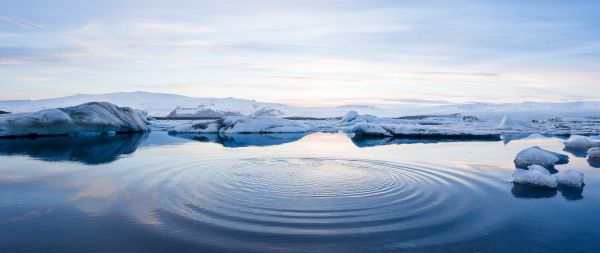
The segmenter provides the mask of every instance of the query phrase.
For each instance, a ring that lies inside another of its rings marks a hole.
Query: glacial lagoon
[[[342,133],[246,135],[174,134],[156,131],[143,134],[0,139],[0,252],[119,252],[441,252],[594,252],[600,245],[600,167],[586,161],[585,154],[563,150],[562,136],[504,136],[502,140],[454,140],[432,139],[354,138]],[[556,170],[576,169],[586,173],[584,189],[565,188],[547,189],[516,185],[510,182],[515,167],[513,162],[516,152],[535,145],[569,155],[570,163],[556,166]]]

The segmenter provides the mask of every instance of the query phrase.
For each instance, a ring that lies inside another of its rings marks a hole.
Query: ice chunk
[[[241,116],[230,116],[219,120],[204,122],[178,127],[171,130],[171,132],[202,133],[220,133],[224,134],[245,133],[304,133],[309,131],[310,128],[295,121],[276,117],[264,116],[251,117]]]
[[[86,133],[130,132],[140,132],[149,131],[146,120],[137,112],[130,108],[117,106],[106,102],[91,102],[72,107],[49,109],[31,113],[25,113],[7,114],[0,116],[0,136],[54,135],[75,134]]]
[[[350,122],[358,118],[359,116],[359,114],[355,111],[348,111],[344,116],[341,121],[344,122]]]
[[[533,124],[530,122],[522,120],[511,118],[504,116],[500,123],[497,127],[498,129],[511,130],[528,130],[534,128]]]
[[[517,169],[513,175],[513,183],[519,184],[523,184],[541,187],[554,188],[558,188],[558,182],[557,178],[549,173],[544,173],[537,169],[528,169],[530,170]]]
[[[599,144],[592,139],[588,137],[579,135],[571,135],[569,139],[563,142],[565,146],[565,148],[570,149],[586,149],[599,146],[597,145]]]
[[[556,176],[557,179],[559,184],[572,187],[582,187],[584,184],[584,175],[582,172],[575,170],[570,169],[563,172],[559,172]]]
[[[231,117],[227,117],[222,120],[220,131],[224,133],[303,133],[308,131],[307,127],[297,122],[291,120],[275,117],[254,117],[235,116]]]
[[[353,133],[358,136],[390,136],[390,133],[378,124],[364,123],[359,123],[354,126],[352,130]]]
[[[171,128],[169,132],[180,133],[219,133],[220,124],[216,121],[211,121],[207,122],[201,122],[190,124],[179,126],[172,129]]]
[[[595,147],[590,149],[587,151],[587,158],[589,161],[593,161],[600,162],[600,149],[599,147]]]
[[[514,161],[516,167],[521,168],[526,168],[531,165],[539,165],[545,167],[551,167],[558,163],[568,163],[568,156],[561,154],[544,150],[537,146],[535,146],[523,150],[518,153]]]
[[[529,167],[528,165],[528,170],[537,171],[545,175],[550,175],[551,173],[545,168],[539,165],[530,165]]]

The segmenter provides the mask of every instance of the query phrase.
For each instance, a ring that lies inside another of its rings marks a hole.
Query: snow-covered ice
[[[556,177],[559,184],[562,185],[573,187],[582,187],[584,184],[584,175],[582,172],[575,170],[569,169],[565,171],[562,171],[556,174]]]
[[[587,158],[589,161],[600,162],[600,147],[596,147],[589,149],[587,152]]]
[[[260,116],[260,117],[230,116],[217,120],[200,122],[182,126],[170,130],[171,132],[204,133],[220,133],[224,134],[245,133],[304,133],[308,132],[310,127],[299,122],[276,117]]]
[[[545,168],[539,165],[534,164],[527,167],[528,171],[529,170],[537,171],[545,175],[550,175],[551,173]]]
[[[565,148],[572,149],[586,149],[598,146],[598,142],[597,142],[590,138],[585,136],[577,135],[571,135],[569,139],[563,142],[565,146]]]
[[[342,118],[341,122],[350,122],[358,118],[359,116],[359,114],[355,111],[348,111]]]
[[[530,169],[526,170],[522,169],[517,169],[513,175],[513,183],[530,185],[534,186],[552,188],[558,188],[558,181],[556,177],[548,172],[544,172],[538,169]]]
[[[390,136],[390,133],[385,129],[381,126],[377,124],[367,123],[359,123],[354,126],[352,130],[353,133],[358,136],[370,136],[377,137]]]
[[[104,133],[133,132],[143,132],[149,130],[146,120],[136,111],[130,108],[117,106],[106,102],[91,102],[72,107],[43,110],[31,113],[24,113],[4,114],[0,116],[0,136],[54,135],[75,134]]]
[[[527,121],[504,116],[501,121],[499,125],[497,127],[498,129],[511,130],[528,130],[535,129],[534,125],[530,122],[527,122]]]
[[[545,150],[537,146],[532,147],[528,148],[521,151],[516,155],[514,162],[517,168],[526,168],[531,165],[539,165],[545,167],[551,167],[558,163],[561,164],[568,163],[568,156],[561,154]]]

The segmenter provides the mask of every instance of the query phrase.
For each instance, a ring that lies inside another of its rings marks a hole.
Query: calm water
[[[568,189],[544,190],[513,186],[509,181],[514,170],[513,158],[520,149],[534,145],[563,153],[561,139],[554,137],[524,139],[514,136],[511,141],[463,142],[436,140],[382,139],[357,140],[342,134],[319,133],[306,136],[293,134],[263,135],[241,135],[224,138],[212,135],[168,135],[162,131],[144,135],[127,135],[0,140],[0,252],[346,252],[372,252],[387,251],[422,252],[594,252],[600,247],[600,168],[593,168],[579,152],[568,153],[572,161],[556,169],[577,168],[585,173],[586,187],[581,191]]]

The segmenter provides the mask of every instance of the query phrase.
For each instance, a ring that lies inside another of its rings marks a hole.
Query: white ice
[[[145,118],[135,110],[125,107],[118,107],[112,104],[104,102],[91,102],[72,107],[43,110],[31,113],[22,113],[6,114],[0,115],[0,136],[52,135],[75,134],[126,132],[140,132],[149,130]]]
[[[353,127],[352,131],[355,135],[362,136],[390,136],[391,134],[381,126],[377,124],[367,123],[358,123],[360,124],[357,124]]]
[[[531,122],[526,122],[528,121],[508,117],[504,116],[501,121],[499,125],[497,127],[498,129],[509,130],[530,130],[535,128]]]
[[[582,187],[584,184],[584,174],[581,172],[576,170],[568,169],[568,170],[557,173],[556,176],[557,179],[559,184],[562,185],[573,187]]]
[[[591,161],[595,161],[600,162],[600,149],[599,147],[595,147],[590,149],[587,151],[587,159]]]
[[[231,116],[229,117],[225,117],[219,120],[201,122],[177,127],[170,131],[174,132],[201,133],[220,133],[224,134],[245,133],[303,133],[308,132],[310,127],[299,122],[276,117],[264,116],[257,117],[235,116]]]
[[[568,160],[568,157],[564,155],[544,150],[536,146],[522,150],[518,153],[514,161],[515,165],[519,168],[525,168],[531,165],[539,165],[545,167],[549,167],[553,166],[560,161],[565,163],[564,159]]]
[[[545,168],[539,165],[534,164],[534,165],[527,166],[528,170],[537,171],[545,175],[551,175],[551,173]]]
[[[586,149],[599,146],[597,145],[599,144],[592,139],[588,137],[579,135],[571,135],[569,139],[563,142],[566,148],[577,149]]]
[[[546,173],[538,169],[530,169],[526,170],[522,169],[517,169],[513,175],[513,183],[530,185],[534,186],[552,188],[558,188],[558,182],[557,178],[546,171]]]
[[[359,114],[355,111],[348,111],[344,116],[341,121],[344,122],[350,122],[358,118],[359,116]]]

